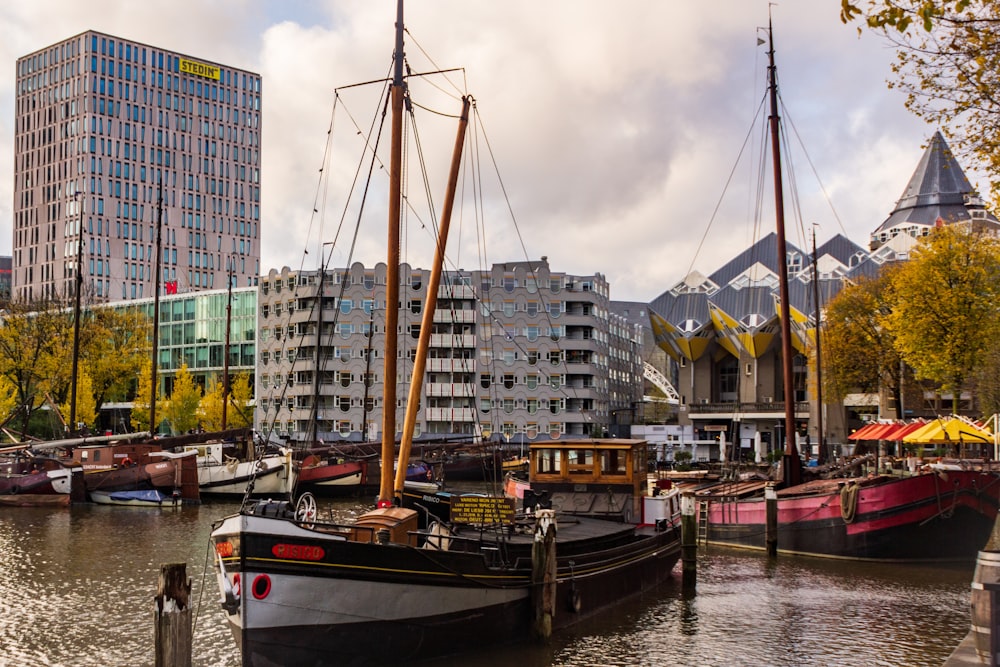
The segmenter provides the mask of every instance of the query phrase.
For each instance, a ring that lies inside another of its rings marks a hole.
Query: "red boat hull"
[[[777,504],[777,547],[779,552],[838,558],[886,561],[973,561],[988,539],[1000,505],[1000,476],[991,472],[950,470],[931,472],[903,478],[881,478],[859,481],[855,502],[843,488],[848,480],[830,481],[789,488],[779,493]],[[729,500],[716,498],[709,499],[706,538],[709,543],[760,549],[766,549],[766,501],[762,498]]]

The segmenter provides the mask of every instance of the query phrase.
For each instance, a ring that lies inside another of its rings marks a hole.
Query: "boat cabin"
[[[647,444],[645,440],[621,439],[586,439],[588,440],[550,441],[531,444],[529,455],[529,490],[525,490],[525,505],[552,506],[560,511],[582,514],[619,515],[627,519],[640,516],[642,499],[645,495],[647,479]]]

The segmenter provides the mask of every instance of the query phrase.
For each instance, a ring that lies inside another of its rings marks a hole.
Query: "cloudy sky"
[[[497,221],[506,231],[488,233],[482,251],[471,207],[457,207],[450,262],[462,268],[547,256],[553,270],[577,274],[604,273],[617,300],[650,301],[693,269],[708,273],[774,227],[769,184],[760,215],[755,194],[761,139],[753,123],[765,91],[766,48],[756,45],[760,27],[768,24],[767,0],[717,0],[711,4],[661,0],[504,0],[415,0],[407,6],[406,24],[412,38],[405,49],[415,71],[459,67],[464,70],[423,87],[442,92],[455,82],[475,97],[480,118],[478,163],[497,166],[505,197],[483,185],[482,227]],[[11,254],[14,59],[90,28],[259,73],[263,76],[262,268],[316,268],[321,242],[332,241],[344,207],[342,191],[359,161],[356,145],[327,143],[328,128],[358,140],[351,119],[367,127],[376,107],[361,89],[344,89],[333,115],[335,88],[384,76],[391,60],[395,3],[390,0],[147,0],[36,0],[0,3],[5,36],[0,51],[0,164],[0,254]],[[934,129],[905,112],[902,95],[886,88],[893,51],[880,39],[839,23],[839,0],[787,0],[772,7],[783,120],[790,136],[789,241],[802,246],[815,228],[820,243],[839,232],[862,245],[893,208]],[[384,203],[370,204],[353,256],[344,231],[332,251],[331,264],[384,261]],[[453,126],[434,121],[418,128],[439,202],[444,169],[451,150]],[[407,243],[406,258],[417,267],[430,265],[417,231]],[[457,102],[441,92],[427,104],[436,111],[457,113]],[[984,190],[972,165],[964,164],[970,179]],[[331,183],[319,179],[321,166]]]

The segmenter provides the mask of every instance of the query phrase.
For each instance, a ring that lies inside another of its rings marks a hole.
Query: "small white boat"
[[[250,487],[251,496],[285,496],[292,492],[296,477],[290,449],[282,449],[278,454],[269,454],[246,460],[241,460],[224,455],[222,442],[186,446],[185,450],[196,450],[199,487],[201,496],[243,496]]]
[[[147,490],[113,491],[90,491],[89,496],[94,503],[105,505],[113,505],[137,507],[176,508],[181,506],[182,500],[179,495],[169,495],[154,489]]]

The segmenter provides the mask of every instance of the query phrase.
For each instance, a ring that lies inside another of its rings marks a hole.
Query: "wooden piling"
[[[768,483],[765,489],[765,498],[766,520],[765,535],[766,547],[768,556],[773,557],[777,556],[778,540],[778,521],[777,517],[778,513],[776,490],[773,483]]]
[[[532,592],[533,614],[532,633],[538,639],[547,640],[551,637],[556,595],[557,574],[556,559],[556,526],[554,510],[543,509],[536,511],[536,521],[532,554]]]
[[[189,603],[191,588],[191,581],[186,575],[186,563],[175,563],[161,565],[154,611],[155,628],[154,632],[155,644],[155,667],[192,667],[192,615]]]
[[[682,568],[682,584],[686,586],[692,585],[696,582],[697,560],[697,530],[698,532],[695,496],[690,492],[683,492],[681,496],[681,546]]]

